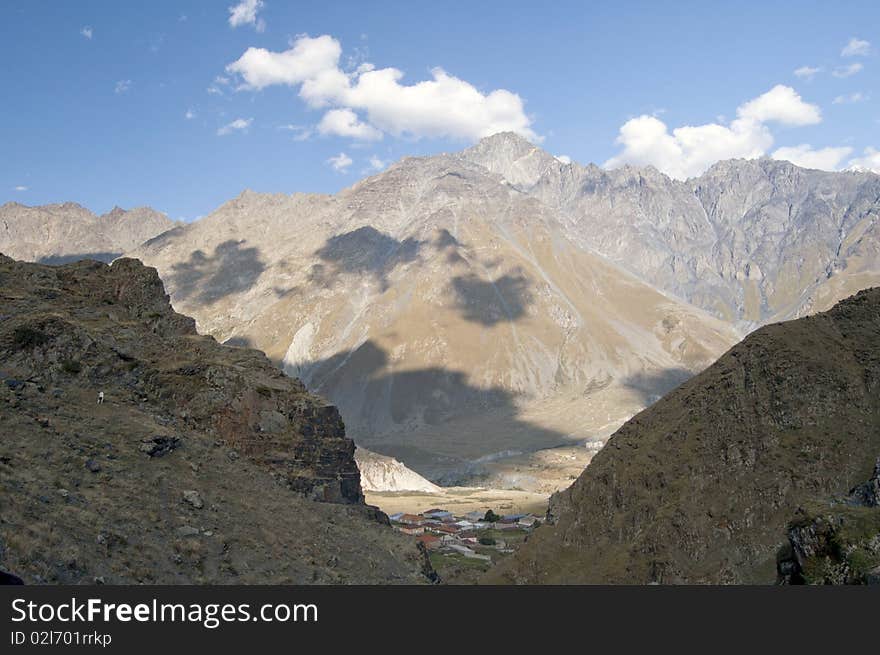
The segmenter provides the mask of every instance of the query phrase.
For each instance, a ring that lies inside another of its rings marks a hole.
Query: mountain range
[[[60,264],[86,258],[105,262],[109,262],[175,225],[167,216],[148,207],[125,210],[115,206],[109,213],[98,216],[82,206],[72,202],[32,207],[9,201],[0,207],[0,252],[17,259],[50,264]]]
[[[434,481],[457,481],[474,473],[475,463],[567,444],[604,439],[632,415],[705,367],[756,326],[825,310],[840,299],[880,281],[877,222],[880,211],[880,176],[858,172],[824,173],[769,159],[720,161],[701,177],[678,182],[650,167],[609,170],[561,161],[513,133],[500,133],[460,152],[405,159],[335,195],[243,193],[201,220],[183,226],[145,220],[145,242],[122,250],[158,269],[176,309],[195,317],[199,330],[226,343],[259,347],[281,368],[339,406],[350,436],[361,446],[394,457]],[[46,237],[41,252],[18,254],[27,259],[63,256],[62,245]],[[24,208],[7,204],[0,208],[4,222],[26,211],[59,215],[57,208]],[[76,249],[95,252],[109,248],[85,243]],[[67,223],[86,220],[72,209]]]
[[[719,161],[701,176],[684,181],[673,180],[652,167],[625,166],[612,170],[561,161],[510,133],[487,138],[461,155],[505,177],[519,189],[565,215],[568,234],[666,292],[672,293],[726,320],[749,327],[824,310],[859,289],[876,284],[880,276],[878,250],[880,207],[880,176],[870,172],[827,172],[801,168],[788,162],[769,159]]]

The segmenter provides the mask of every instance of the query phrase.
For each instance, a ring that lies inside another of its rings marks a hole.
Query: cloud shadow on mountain
[[[674,367],[659,370],[649,371],[631,375],[621,380],[623,386],[639,394],[642,403],[646,408],[695,375],[689,370],[679,367]]]
[[[454,277],[451,284],[456,297],[456,306],[466,320],[490,327],[502,322],[514,322],[524,316],[533,299],[528,280],[522,273],[506,274],[491,280],[483,279],[472,273],[467,275]]]
[[[389,287],[388,276],[397,266],[417,260],[423,243],[417,239],[409,238],[400,241],[368,225],[355,230],[329,238],[323,246],[314,253],[324,263],[313,265],[308,280],[326,287],[331,285],[336,277],[343,274],[368,275],[374,278],[380,285],[383,291]]]
[[[424,475],[478,475],[480,468],[464,458],[427,449],[425,444],[398,438],[421,430],[449,433],[448,426],[454,426],[462,419],[462,431],[451,431],[459,439],[481,440],[488,447],[483,456],[519,447],[524,451],[573,444],[568,435],[530,423],[520,418],[521,411],[517,404],[517,394],[499,387],[478,387],[468,382],[466,373],[441,367],[428,367],[411,370],[389,370],[389,353],[369,339],[353,351],[343,351],[325,359],[313,361],[286,372],[303,380],[309,390],[326,398],[339,408],[349,434],[360,444],[384,454],[397,457]],[[444,484],[452,478],[445,477]]]
[[[212,255],[208,256],[201,250],[193,251],[188,261],[173,265],[168,285],[174,290],[175,299],[194,299],[202,303],[212,303],[227,296],[246,291],[254,286],[266,268],[260,257],[258,248],[252,247],[244,247],[245,241],[228,240],[216,246]]]
[[[89,253],[84,253],[65,255],[51,255],[40,258],[37,263],[52,266],[58,266],[83,260],[93,260],[105,263],[110,263],[117,258],[123,255],[121,252],[91,252]]]

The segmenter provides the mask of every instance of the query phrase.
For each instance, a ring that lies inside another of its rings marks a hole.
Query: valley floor
[[[441,487],[438,493],[410,491],[366,491],[367,504],[375,505],[389,515],[401,512],[418,514],[433,507],[442,506],[457,514],[492,509],[499,513],[529,513],[542,515],[546,512],[549,496],[554,492],[568,487],[589,463],[596,450],[580,446],[566,446],[498,459],[485,463],[471,485]]]

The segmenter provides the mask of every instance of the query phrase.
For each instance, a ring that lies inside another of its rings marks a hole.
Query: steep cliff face
[[[880,445],[880,289],[871,289],[842,302],[827,313],[761,328],[708,368],[626,423],[569,489],[553,497],[550,512],[555,524],[538,530],[522,550],[489,576],[492,581],[547,583],[772,583],[775,579],[775,557],[791,518],[803,503],[841,496],[870,476]]]
[[[142,207],[126,210],[116,207],[108,213],[98,216],[77,203],[69,202],[32,207],[12,202],[0,206],[0,252],[21,260],[57,264],[88,258],[108,262],[174,226],[174,222],[163,214],[148,207]]]
[[[170,582],[377,581],[387,574],[393,580],[420,580],[420,554],[381,524],[384,515],[364,505],[352,440],[347,438],[338,411],[274,367],[260,351],[219,345],[213,338],[197,334],[193,320],[172,310],[157,272],[132,259],[119,259],[112,266],[88,261],[56,267],[20,263],[0,255],[0,392],[0,466],[3,510],[0,525],[0,567],[31,581],[74,582],[99,577],[116,581]]]

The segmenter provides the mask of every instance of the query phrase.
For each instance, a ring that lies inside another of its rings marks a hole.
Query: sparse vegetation
[[[68,359],[61,362],[61,370],[65,373],[71,375],[75,375],[79,374],[82,370],[82,365],[80,361],[72,359]]]
[[[13,341],[16,347],[21,350],[28,350],[43,345],[49,341],[49,336],[40,330],[27,326],[18,326],[13,332]]]

